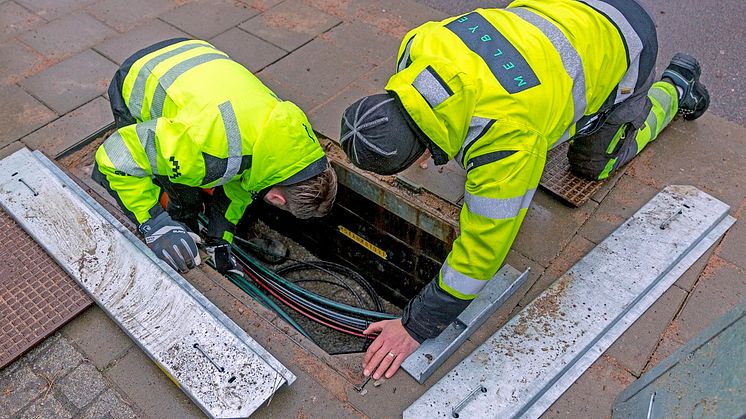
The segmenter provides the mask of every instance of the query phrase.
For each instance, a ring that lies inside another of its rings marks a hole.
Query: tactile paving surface
[[[593,181],[582,178],[575,175],[570,172],[570,166],[567,157],[568,143],[564,143],[549,152],[547,156],[547,163],[540,184],[544,189],[558,197],[572,206],[578,207],[582,206],[590,200],[593,196],[603,185],[605,181]]]
[[[11,217],[6,211],[0,208],[0,285],[0,354],[0,368],[8,364],[93,303],[85,293],[54,261]]]

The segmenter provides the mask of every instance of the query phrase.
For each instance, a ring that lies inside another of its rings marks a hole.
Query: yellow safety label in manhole
[[[385,260],[387,260],[387,253],[382,249],[376,246],[350,230],[343,226],[339,225],[338,229],[341,233],[354,241],[373,253]]]

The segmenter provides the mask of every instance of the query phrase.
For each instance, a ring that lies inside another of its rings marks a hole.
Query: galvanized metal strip
[[[108,314],[207,415],[214,417],[246,417],[256,410],[283,384],[294,382],[295,376],[283,366],[202,295],[167,265],[154,256],[145,246],[40,153],[22,149],[0,162],[0,203],[91,296]],[[23,176],[24,182],[16,181]]]
[[[728,215],[729,206],[691,186],[670,186],[657,195],[611,235],[578,262],[563,276],[456,367],[404,412],[404,418],[425,417],[450,417],[452,409],[478,384],[486,387],[487,391],[477,395],[460,412],[460,417],[538,417],[644,312],[733,224],[734,219]]]
[[[459,316],[456,321],[451,324],[437,337],[424,341],[417,350],[402,363],[402,368],[421,384],[425,382],[489,317],[523,285],[528,277],[528,270],[522,273],[511,266],[506,264],[486,286],[479,295]]]

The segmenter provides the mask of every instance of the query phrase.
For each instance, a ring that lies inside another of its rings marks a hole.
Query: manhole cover
[[[569,144],[565,143],[548,152],[546,166],[539,185],[549,192],[555,195],[567,203],[575,207],[580,207],[589,201],[600,188],[604,185],[605,181],[593,181],[582,178],[575,175],[570,172],[570,167],[567,155]]]

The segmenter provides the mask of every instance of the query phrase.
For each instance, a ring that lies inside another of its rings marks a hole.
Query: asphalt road
[[[743,67],[746,63],[746,0],[641,0],[656,20],[659,39],[658,71],[661,72],[676,51],[688,52],[699,60],[703,68],[702,80],[708,88],[712,98],[711,111],[720,116],[746,126],[746,71]],[[503,0],[498,1],[476,0],[417,0],[422,3],[450,14],[460,14],[478,7],[503,7],[511,2]]]

